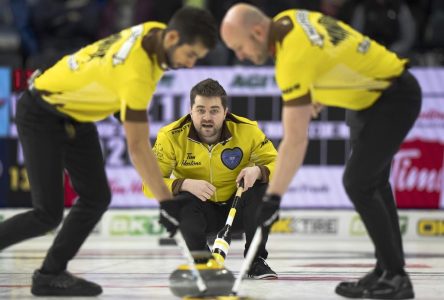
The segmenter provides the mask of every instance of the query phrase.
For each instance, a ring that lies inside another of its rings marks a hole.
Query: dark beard
[[[177,44],[173,46],[166,50],[166,62],[170,70],[171,69],[176,70],[180,68],[178,67],[173,66],[173,55],[175,51],[179,46],[179,44]]]

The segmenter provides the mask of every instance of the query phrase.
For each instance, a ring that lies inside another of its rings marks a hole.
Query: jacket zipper
[[[210,178],[210,183],[213,184],[213,180],[212,163],[212,152],[214,148],[217,145],[213,145],[208,148],[209,153],[209,162]],[[217,189],[214,194],[214,199],[217,203],[218,198],[217,195]]]

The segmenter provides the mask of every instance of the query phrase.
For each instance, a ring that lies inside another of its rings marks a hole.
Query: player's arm
[[[286,192],[293,177],[302,164],[304,159],[308,143],[308,130],[312,109],[311,101],[309,93],[296,99],[285,102],[283,107],[282,120],[284,135],[279,147],[275,170],[266,194],[274,194],[282,196]]]
[[[164,181],[170,191],[175,195],[175,183],[182,179],[177,179],[171,178],[171,175],[177,165],[175,149],[177,149],[172,144],[167,135],[162,130],[157,133],[156,141],[152,149],[155,156],[160,169],[163,176]],[[144,181],[142,185],[142,190],[145,196],[149,198],[154,198],[153,194],[146,183]]]
[[[128,150],[132,163],[141,177],[144,183],[146,183],[156,199],[160,201],[171,199],[172,197],[171,193],[166,185],[165,185],[163,177],[158,165],[157,160],[151,148],[149,137],[149,127],[147,114],[146,110],[134,110],[127,108],[125,119],[123,123],[126,135]]]
[[[277,152],[273,144],[257,126],[250,133],[254,140],[252,149],[250,155],[251,162],[254,163],[254,167],[247,167],[241,170],[235,181],[239,183],[242,178],[244,179],[244,191],[253,186],[257,179],[264,183],[269,183],[270,173],[275,169],[275,163]]]

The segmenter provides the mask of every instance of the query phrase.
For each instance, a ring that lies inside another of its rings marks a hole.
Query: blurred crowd
[[[154,20],[166,22],[177,9],[185,5],[192,5],[209,9],[220,23],[229,6],[239,2],[247,2],[258,6],[270,16],[289,8],[296,8],[320,11],[326,14],[346,22],[366,35],[378,41],[401,56],[410,58],[412,65],[427,66],[435,66],[444,65],[444,37],[439,28],[444,28],[444,0],[254,0],[250,1],[222,0],[0,0],[0,66],[31,69],[48,67],[65,54],[71,53],[83,46],[125,28],[145,21]],[[248,62],[238,62],[235,57],[221,42],[199,65],[227,65],[248,64]]]

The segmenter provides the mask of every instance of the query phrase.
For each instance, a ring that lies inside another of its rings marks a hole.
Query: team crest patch
[[[241,161],[243,156],[243,152],[242,151],[239,147],[235,147],[235,148],[223,150],[221,154],[221,159],[224,165],[228,168],[232,170],[233,170],[239,165]]]

